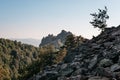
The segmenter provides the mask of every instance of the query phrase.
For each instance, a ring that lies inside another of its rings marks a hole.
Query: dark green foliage
[[[69,49],[75,48],[76,44],[75,40],[75,36],[73,35],[69,35],[69,37],[68,35],[66,39],[65,46],[68,50]]]
[[[80,44],[87,40],[88,39],[86,39],[81,36],[80,36],[71,35],[67,36],[65,43],[65,47],[68,49],[75,49],[78,45],[79,47],[79,43]]]
[[[89,14],[94,17],[93,18],[92,22],[89,22],[96,28],[98,28],[102,30],[103,32],[106,27],[107,27],[106,20],[110,18],[109,17],[107,13],[107,8],[106,6],[104,10],[100,9],[97,9],[100,11],[97,13]]]
[[[56,54],[55,58],[54,63],[60,63],[62,60],[63,62],[63,60],[67,53],[67,49],[66,48],[62,48],[62,49],[59,50],[61,51],[56,52]]]
[[[56,54],[55,47],[53,45],[50,45],[46,46],[40,48],[41,53],[40,51],[41,55],[41,60],[44,64],[41,65],[45,66],[54,64],[55,54],[56,56],[55,52]]]
[[[15,58],[17,58],[17,51],[16,50],[12,50],[10,54],[12,56]]]

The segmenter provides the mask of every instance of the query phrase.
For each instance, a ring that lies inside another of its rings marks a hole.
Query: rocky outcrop
[[[56,36],[55,36],[51,34],[50,33],[47,37],[43,37],[42,41],[41,42],[40,47],[43,46],[50,45],[51,44],[55,46],[55,47],[59,49],[62,45],[63,47],[64,41],[65,43],[66,38],[68,35],[72,35],[72,33],[70,32],[68,32],[64,30],[62,30],[61,33],[60,33]]]
[[[41,74],[40,80],[120,80],[120,26],[117,27],[107,28],[106,28],[104,32],[101,32],[101,34],[86,42],[79,45],[75,50],[71,52],[70,51],[68,52],[72,53],[76,55],[72,56],[73,58],[72,62],[66,63],[63,61],[63,62],[58,64],[53,68],[52,66],[46,67]]]

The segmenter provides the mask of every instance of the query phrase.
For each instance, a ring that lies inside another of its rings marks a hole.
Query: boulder
[[[81,75],[85,75],[87,73],[88,69],[84,68],[79,68],[81,69],[78,69],[72,74],[73,76],[81,74]]]
[[[106,48],[111,46],[112,44],[113,46],[113,42],[105,42],[104,45]]]
[[[65,68],[67,69],[64,69],[60,71],[60,75],[65,76],[70,76],[72,74],[73,70],[74,69],[69,68]]]
[[[91,77],[87,80],[111,80],[109,78],[97,76],[92,76],[94,77]]]
[[[100,45],[96,44],[97,45],[93,45],[92,48],[95,49],[100,49]]]
[[[65,69],[68,65],[69,64],[62,64],[61,67],[61,69]]]
[[[96,54],[90,62],[88,66],[89,69],[92,69],[94,66],[95,68],[95,66],[97,63],[98,54],[97,56]]]
[[[96,71],[96,75],[107,77],[110,77],[108,78],[112,77],[112,73],[109,67],[105,68],[101,67],[99,67],[94,71]]]
[[[99,64],[100,67],[109,67],[113,64],[111,60],[109,59],[104,58],[104,59],[101,60]]]
[[[110,69],[112,72],[118,71],[116,72],[120,71],[120,65],[116,64],[115,64],[111,66]]]

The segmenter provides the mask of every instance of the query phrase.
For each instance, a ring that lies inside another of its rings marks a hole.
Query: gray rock
[[[81,74],[81,75],[85,75],[87,73],[87,69],[83,68],[80,68],[78,69],[72,74],[73,76]]]
[[[120,66],[120,57],[119,55],[118,63]]]
[[[98,54],[97,56],[96,54],[90,62],[88,66],[89,69],[91,69],[96,65],[97,61]]]
[[[61,69],[63,69],[67,68],[68,64],[62,64],[61,67]]]
[[[113,43],[113,42],[105,42],[104,45],[105,47],[109,47],[114,44]]]
[[[80,68],[80,63],[78,62],[72,62],[71,64],[70,62],[70,67],[78,69]]]
[[[112,72],[119,71],[120,71],[120,65],[116,64],[115,64],[110,67],[110,68]]]
[[[109,80],[109,78],[97,76],[92,76],[94,77],[91,77],[87,80]]]
[[[70,75],[73,71],[73,69],[69,68],[65,68],[67,69],[64,69],[60,71],[60,75],[65,76]]]
[[[118,44],[113,47],[113,48],[119,52],[120,50],[120,44]]]
[[[56,80],[87,80],[85,79],[86,77],[81,75],[77,75],[77,76],[65,77],[58,77],[58,79]]]
[[[112,65],[113,64],[111,60],[109,59],[105,59],[105,58],[101,60],[99,64],[100,67],[108,67]]]
[[[113,32],[112,35],[112,36],[119,35],[120,35],[120,30],[118,28],[118,30]]]
[[[112,77],[112,72],[111,72],[109,67],[105,68],[101,67],[98,67],[96,70],[97,73],[96,74],[100,76],[108,77]]]
[[[93,45],[92,43],[92,48],[95,49],[100,49],[100,45],[94,43]]]

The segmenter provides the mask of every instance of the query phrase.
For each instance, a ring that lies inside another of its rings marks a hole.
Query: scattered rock
[[[62,61],[64,62],[60,65],[55,67],[54,70],[55,71],[57,72],[57,80],[120,80],[120,26],[117,27],[107,28],[106,27],[105,31],[100,34],[96,37],[81,44],[74,50],[70,51],[68,51],[68,55],[65,58],[65,60],[68,62]],[[50,76],[48,77],[47,75],[45,76],[49,78]],[[59,70],[56,69],[59,67]],[[48,80],[50,79],[45,79]],[[50,69],[52,69],[51,67]]]

